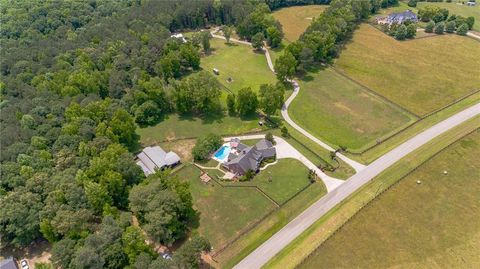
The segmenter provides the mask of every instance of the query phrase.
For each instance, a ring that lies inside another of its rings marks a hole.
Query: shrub
[[[445,26],[445,23],[443,22],[439,22],[435,25],[434,32],[437,34],[443,34]]]
[[[289,133],[287,128],[286,128],[284,125],[281,129],[282,136],[285,137],[289,137]]]
[[[433,21],[429,21],[426,26],[425,28],[425,32],[428,33],[433,33],[434,27],[435,27],[435,23]]]
[[[395,38],[398,40],[404,40],[406,38],[407,34],[407,27],[403,24],[399,26],[395,34]]]
[[[459,35],[466,35],[468,31],[468,25],[465,23],[461,25],[457,28],[457,32],[455,32]]]
[[[417,5],[417,0],[409,0],[408,2],[408,6],[411,7],[416,7]]]
[[[218,148],[222,145],[222,141],[221,137],[215,134],[207,134],[207,135],[198,139],[193,149],[192,150],[192,154],[195,160],[197,160],[197,161],[206,159],[210,153],[214,150]]]
[[[448,33],[453,33],[455,31],[456,27],[455,21],[450,21],[446,23],[445,31]]]
[[[255,172],[252,170],[248,170],[243,176],[239,178],[239,181],[248,181],[252,180],[255,175]]]
[[[407,31],[406,38],[414,38],[416,34],[417,28],[415,24],[409,24],[407,27]]]
[[[269,132],[265,135],[265,139],[269,141],[274,145],[277,143],[275,141],[273,135],[271,132]]]

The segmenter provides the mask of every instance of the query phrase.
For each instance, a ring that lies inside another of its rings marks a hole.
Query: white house
[[[170,167],[174,167],[176,165],[180,163],[180,159],[178,155],[171,151],[167,153],[159,146],[155,146],[153,147],[148,147],[144,148],[142,152],[137,155],[137,163],[142,169],[145,175],[149,176],[147,175],[154,173],[156,169],[162,169]]]
[[[183,35],[184,34],[179,33],[171,35],[172,38],[176,38],[179,39],[184,43],[188,42],[187,41]]]

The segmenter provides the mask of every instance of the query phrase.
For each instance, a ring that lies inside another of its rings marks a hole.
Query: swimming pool
[[[214,156],[217,161],[221,162],[225,162],[227,159],[227,158],[231,151],[231,149],[230,145],[226,144],[225,144],[216,152],[215,152]]]

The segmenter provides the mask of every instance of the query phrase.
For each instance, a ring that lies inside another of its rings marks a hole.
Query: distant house
[[[10,257],[1,261],[0,262],[0,269],[18,269],[18,267],[13,257]]]
[[[179,39],[180,40],[184,43],[188,42],[187,41],[183,35],[184,34],[178,33],[176,34],[174,34],[170,36],[170,37]]]
[[[469,6],[475,6],[476,4],[476,2],[470,1],[468,1],[466,5]]]
[[[396,24],[401,24],[406,22],[407,21],[417,22],[418,18],[416,14],[410,10],[406,10],[406,11],[398,13],[394,13],[390,14],[387,16],[378,16],[375,21],[379,24],[389,25]]]
[[[180,163],[180,159],[178,155],[171,151],[167,153],[159,146],[155,146],[153,147],[148,147],[144,148],[142,152],[137,155],[137,163],[142,169],[145,175],[154,174],[156,169],[162,169],[175,166]]]
[[[223,163],[223,166],[231,172],[239,176],[244,175],[247,171],[251,170],[257,172],[262,161],[262,160],[276,157],[276,150],[271,142],[265,139],[263,139],[258,142],[253,146],[248,146],[242,143],[237,139],[233,139],[230,141],[230,145],[232,148],[232,152],[229,154],[227,162]]]

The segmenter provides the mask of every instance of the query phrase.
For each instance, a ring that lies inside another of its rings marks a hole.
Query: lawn
[[[480,163],[477,156],[480,151],[480,132],[476,131],[464,138],[434,157],[381,196],[369,206],[365,208],[329,240],[324,243],[300,268],[379,268],[401,267],[406,268],[480,268],[480,257],[477,252],[480,247],[480,189],[479,179]],[[448,171],[447,175],[442,174],[444,170]],[[417,179],[422,184],[416,184]]]
[[[254,52],[252,47],[245,45],[232,43],[227,45],[225,40],[212,38],[211,41],[211,46],[213,50],[211,54],[201,59],[201,67],[209,72],[215,68],[219,70],[220,74],[216,76],[221,83],[235,93],[242,88],[247,87],[251,87],[253,90],[258,91],[260,84],[272,84],[276,83],[276,76],[269,70],[265,56],[262,52]],[[232,83],[227,81],[228,77],[232,79]]]
[[[473,29],[473,30],[478,31],[480,31],[480,5],[477,0],[477,4],[476,6],[472,6],[462,5],[461,2],[456,3],[454,2],[450,3],[442,2],[418,2],[417,5],[417,9],[421,8],[428,5],[435,6],[437,6],[441,8],[445,8],[449,10],[449,14],[453,14],[458,15],[465,17],[473,16],[475,19],[475,23]],[[466,2],[468,1],[463,1]]]
[[[239,234],[242,230],[256,221],[275,208],[275,204],[258,191],[253,188],[224,188],[212,181],[207,184],[202,182],[199,178],[201,171],[193,165],[189,165],[176,173],[181,179],[188,180],[193,198],[194,202],[194,208],[200,212],[199,225],[198,229],[199,233],[207,238],[212,244],[214,249],[220,247]]]
[[[274,18],[278,20],[281,24],[285,35],[285,39],[290,42],[296,41],[305,30],[311,23],[313,18],[317,17],[329,6],[323,5],[307,5],[303,6],[297,6],[284,8],[277,10],[273,13]]]
[[[280,159],[277,163],[272,165],[261,171],[255,176],[253,180],[245,182],[236,182],[228,183],[228,185],[235,185],[239,186],[243,185],[256,186],[266,193],[270,197],[280,205],[289,199],[298,192],[304,188],[309,184],[308,173],[308,168],[303,165],[300,161],[293,159]]]
[[[300,81],[300,92],[289,108],[290,117],[305,129],[317,137],[321,138],[333,145],[346,147],[351,150],[358,150],[375,142],[379,139],[415,120],[414,116],[401,109],[389,103],[385,102],[376,96],[370,93],[355,83],[347,79],[332,69],[324,69],[316,72]]]
[[[396,103],[418,115],[424,115],[451,103],[456,100],[479,88],[480,82],[480,45],[476,40],[456,35],[445,35],[407,41],[398,41],[386,35],[368,24],[363,24],[354,34],[353,39],[342,52],[341,56],[336,62],[336,67],[343,70],[347,75]]]
[[[226,135],[239,134],[247,132],[258,131],[264,130],[266,128],[258,126],[258,118],[247,119],[243,119],[236,117],[229,117],[227,116],[216,119],[201,119],[197,117],[183,117],[176,114],[172,114],[166,119],[154,126],[143,128],[138,128],[136,133],[140,135],[140,142],[144,145],[158,144],[159,142],[167,140],[172,140],[184,138],[192,138],[213,132],[220,135]]]

